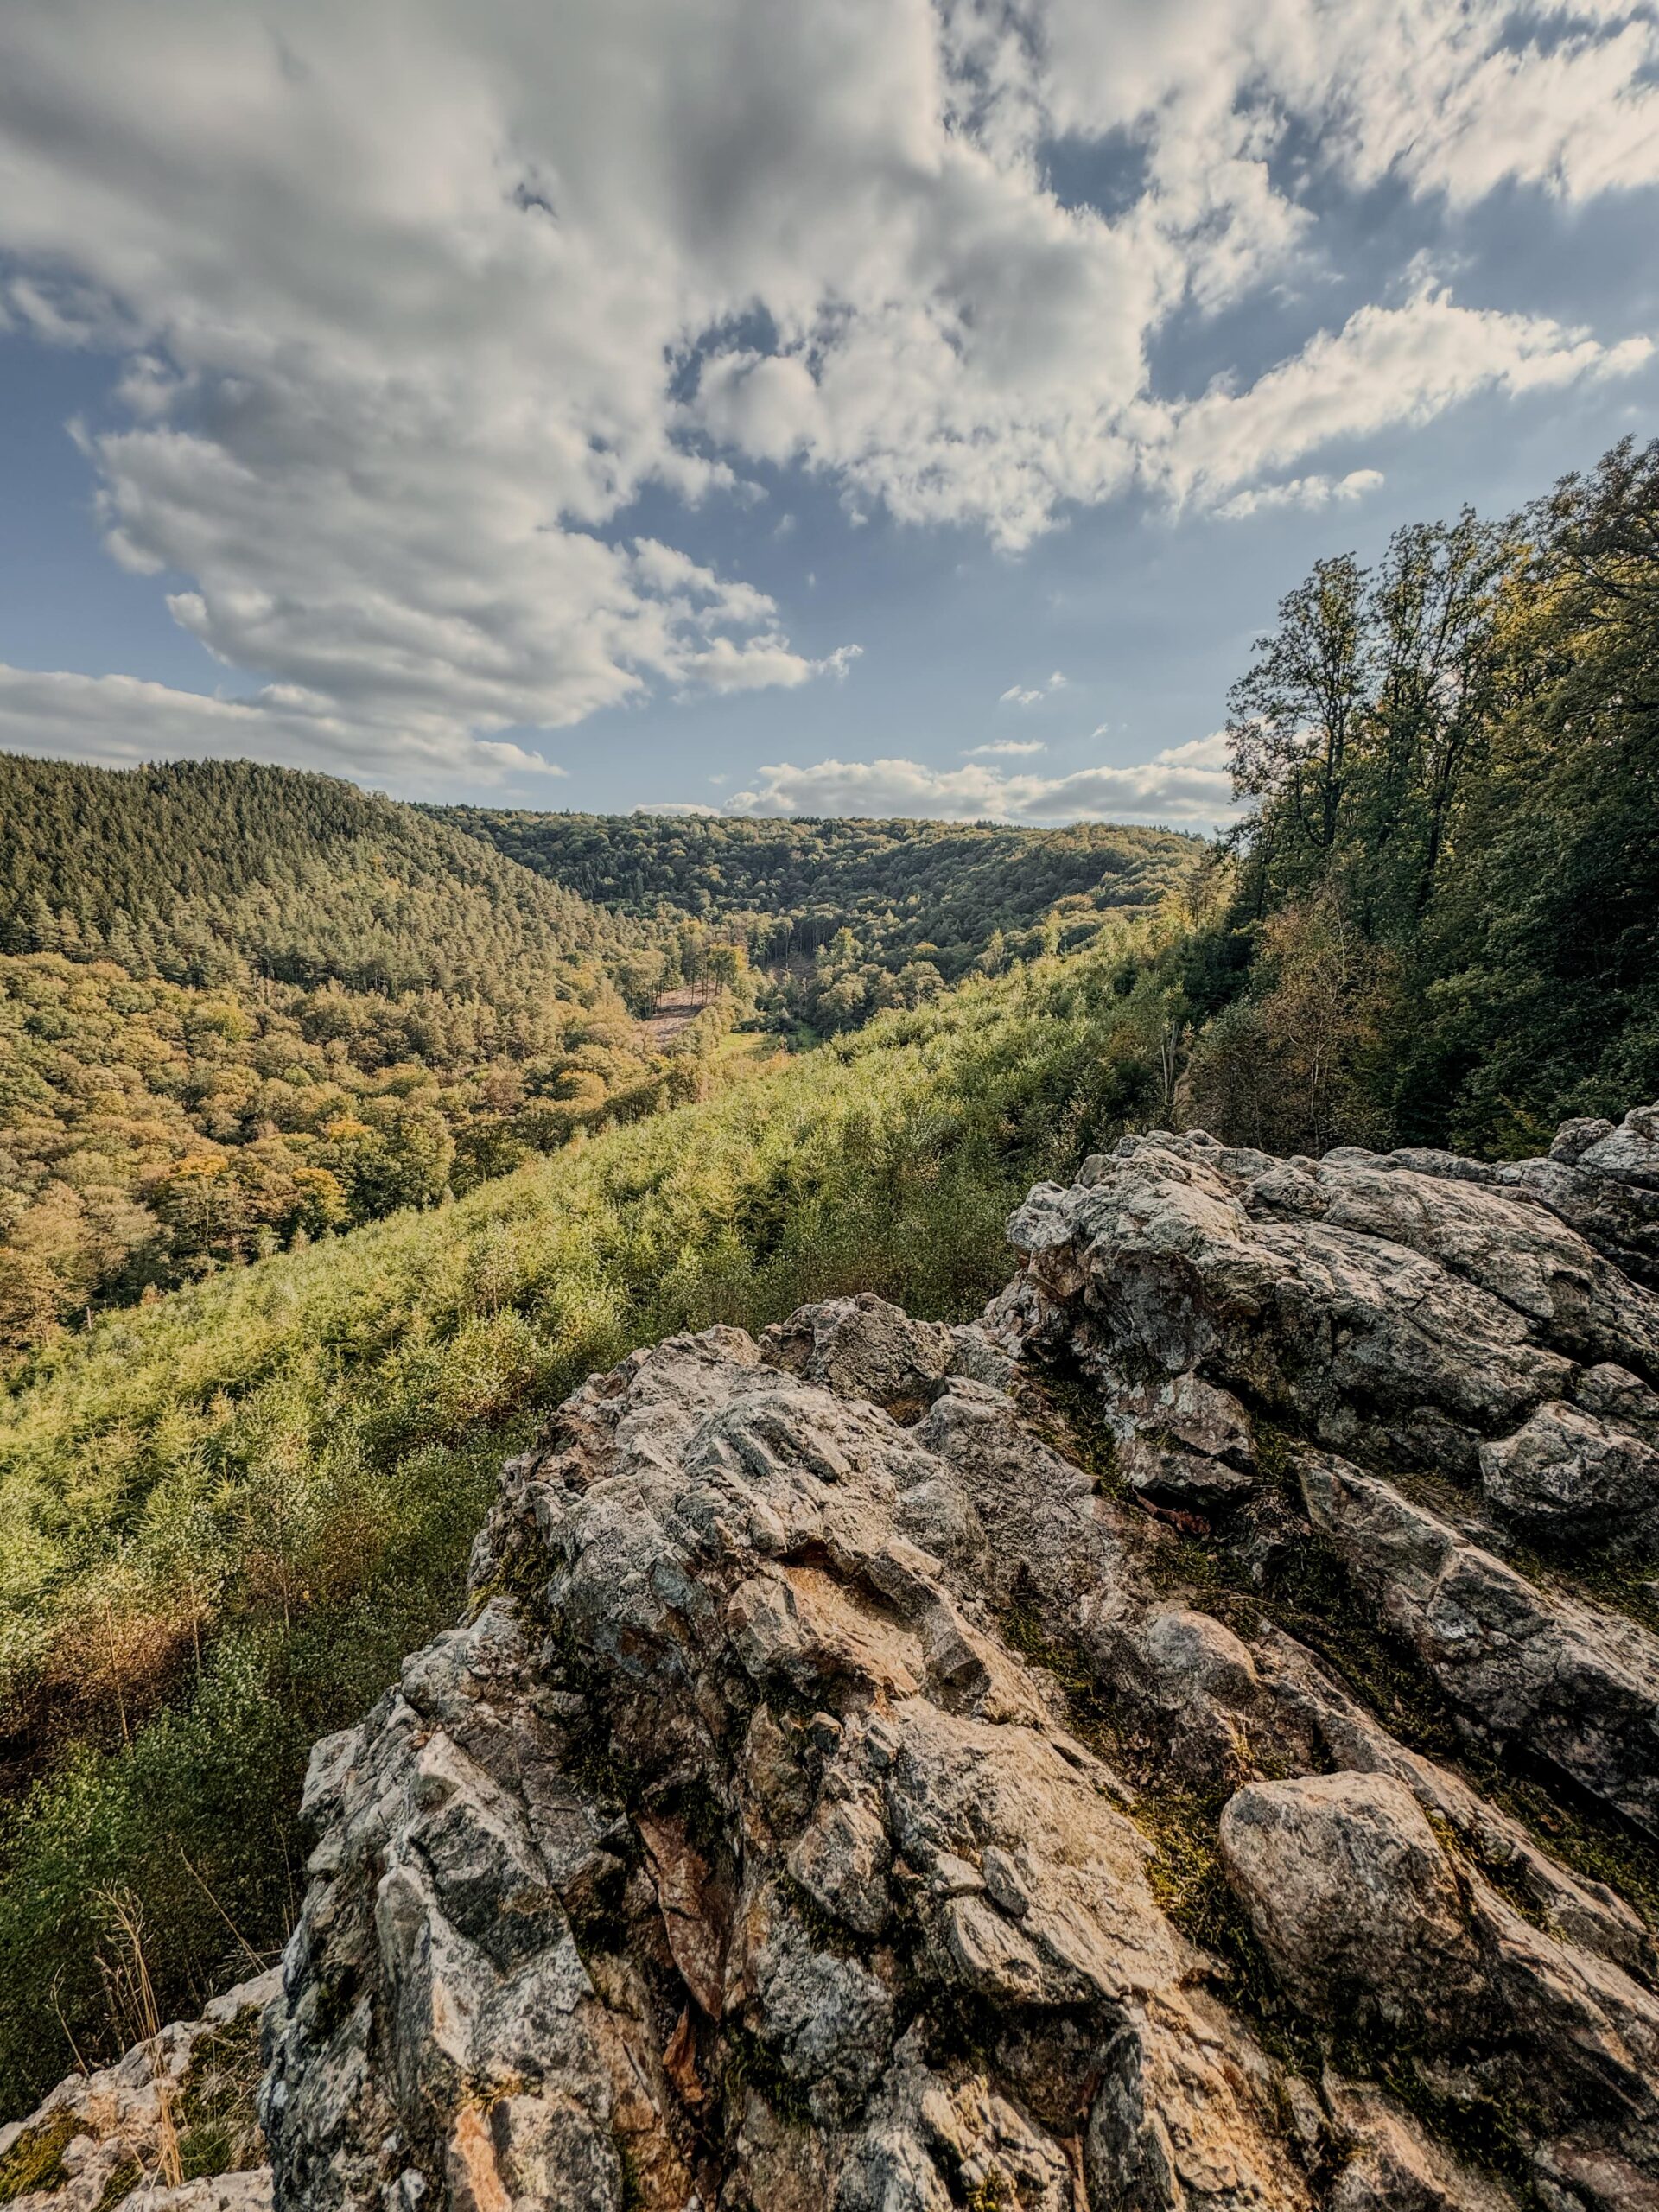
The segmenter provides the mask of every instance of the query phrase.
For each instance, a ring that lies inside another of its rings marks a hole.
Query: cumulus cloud
[[[852,763],[831,759],[805,768],[783,763],[761,768],[753,788],[732,795],[728,811],[763,816],[897,816],[938,819],[995,819],[1038,825],[1095,818],[1211,829],[1235,817],[1224,734],[1214,734],[1159,753],[1151,761],[1128,766],[1100,766],[1053,779],[979,767],[938,769],[899,757]]]
[[[1351,471],[1339,480],[1314,473],[1279,484],[1255,486],[1237,493],[1219,505],[1215,512],[1224,519],[1243,519],[1260,512],[1283,509],[1319,510],[1335,503],[1352,503],[1382,485],[1385,480],[1380,471],[1367,468]]]
[[[1271,370],[1242,392],[1220,381],[1192,404],[1168,408],[1148,431],[1156,466],[1173,496],[1211,503],[1333,440],[1381,431],[1385,426],[1423,422],[1478,392],[1496,388],[1511,395],[1560,386],[1580,378],[1618,378],[1645,364],[1654,349],[1645,336],[1606,347],[1584,328],[1568,328],[1548,318],[1459,307],[1445,289],[1430,284],[1398,307],[1371,305],[1357,310],[1338,332],[1320,332],[1294,359]]]
[[[22,670],[0,663],[0,748],[120,766],[160,759],[234,757],[353,773],[371,780],[396,770],[401,780],[441,784],[455,766],[454,733],[443,718],[416,717],[378,727],[335,713],[326,700],[293,686],[268,686],[245,699],[204,695],[118,674],[95,677],[76,673]],[[468,766],[486,781],[511,773],[562,778],[567,770],[512,741],[474,738]]]
[[[1045,741],[1039,740],[1016,740],[1009,739],[986,743],[964,750],[963,757],[968,759],[1029,756],[1039,754],[1047,750]]]
[[[637,804],[630,810],[636,815],[652,817],[719,817],[721,809],[698,802],[664,801]]]
[[[717,575],[673,544],[674,518],[701,502],[753,496],[758,471],[796,462],[830,482],[849,513],[971,526],[1008,550],[1132,484],[1233,515],[1353,496],[1376,472],[1320,470],[1321,450],[1427,418],[1479,392],[1518,394],[1639,367],[1649,345],[1456,296],[1442,284],[1389,290],[1254,378],[1160,397],[1147,363],[1176,315],[1271,299],[1320,263],[1317,204],[1291,141],[1317,148],[1319,177],[1360,191],[1389,176],[1421,199],[1460,208],[1516,183],[1576,203],[1659,179],[1659,29],[1648,0],[1542,0],[1520,16],[1503,0],[1392,0],[1337,10],[1311,0],[615,0],[604,9],[523,9],[505,0],[287,0],[279,16],[203,0],[14,0],[0,26],[0,317],[41,343],[118,353],[115,415],[81,433],[111,553],[165,591],[175,618],[222,662],[318,705],[295,728],[409,731],[412,757],[474,768],[502,730],[561,728],[649,693],[786,688],[845,672],[851,640],[792,639],[786,611],[752,580]],[[1046,181],[1057,141],[1103,146],[1116,133],[1143,162],[1128,206],[1070,205]],[[653,535],[629,528],[648,496]]]

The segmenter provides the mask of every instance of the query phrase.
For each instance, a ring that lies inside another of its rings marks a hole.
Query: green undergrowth
[[[93,2059],[114,2056],[90,1898],[113,1887],[137,1900],[163,2013],[185,2016],[281,1942],[304,1880],[294,1813],[308,1744],[368,1708],[399,1663],[460,1609],[467,1550],[505,1452],[523,1445],[550,1404],[637,1344],[719,1321],[758,1329],[814,1298],[872,1288],[924,1318],[966,1318],[1007,1279],[1006,1215],[1037,1179],[1063,1175],[1149,1102],[1163,1008],[1157,929],[1126,924],[1115,947],[973,982],[925,1009],[894,1014],[713,1100],[594,1136],[435,1211],[404,1215],[220,1277],[53,1341],[0,1400],[0,1780],[11,1794],[0,1813],[0,2112],[26,2109],[69,2065],[68,2032]]]
[[[1019,2200],[1014,2188],[997,2169],[992,2169],[982,2180],[969,2190],[965,2200],[966,2212],[1017,2212]]]
[[[255,2100],[262,2071],[260,2054],[261,2014],[251,2007],[232,2020],[197,2038],[181,2087],[178,2118],[180,2157],[184,2181],[245,2170],[259,2163],[259,2134]]]
[[[998,1610],[998,1617],[1005,1641],[1029,1662],[1045,1669],[1062,1691],[1071,1731],[1103,1760],[1117,1766],[1125,1763],[1126,1741],[1116,1702],[1102,1687],[1097,1674],[1079,1646],[1050,1634],[1035,1604],[1022,1593],[1017,1593]]]
[[[124,2157],[118,2159],[111,2170],[99,2198],[92,2209],[92,2212],[114,2212],[114,2208],[124,2202],[139,2184],[144,2176],[142,2165],[136,2157]]]
[[[1072,1356],[1064,1353],[1045,1363],[1039,1380],[1028,1385],[1028,1402],[1022,1408],[1033,1427],[1051,1448],[1089,1475],[1096,1495],[1109,1498],[1122,1497],[1126,1491],[1118,1464],[1116,1440],[1104,1415],[1101,1389]]]
[[[79,2121],[66,2107],[25,2129],[0,2162],[0,2205],[35,2192],[55,2190],[68,2178],[61,2155],[79,2131]]]
[[[723,2083],[728,2110],[741,2116],[751,2088],[762,2096],[778,2118],[789,2126],[805,2126],[810,2123],[810,2107],[806,2087],[785,2070],[772,2050],[753,2031],[728,2022],[722,2031]]]

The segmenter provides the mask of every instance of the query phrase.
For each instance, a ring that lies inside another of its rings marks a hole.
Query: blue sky
[[[810,13],[733,0],[624,0],[582,22],[499,4],[251,8],[193,0],[19,0],[0,33],[0,745],[112,763],[206,751],[330,767],[392,792],[526,804],[1216,821],[1224,811],[1224,696],[1276,601],[1324,551],[1376,553],[1402,521],[1521,502],[1624,434],[1653,435],[1659,391],[1659,29],[1649,7],[1512,9],[1408,0],[1333,11],[1305,0],[830,0]]]

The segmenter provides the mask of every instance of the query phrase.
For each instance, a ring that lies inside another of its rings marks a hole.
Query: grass
[[[722,1320],[757,1329],[812,1298],[870,1287],[928,1317],[965,1317],[1006,1280],[1005,1217],[1034,1179],[1063,1173],[1141,1107],[1160,1018],[1154,988],[1122,992],[1124,958],[1154,934],[1128,924],[1116,946],[971,983],[923,1011],[893,1014],[701,1104],[601,1134],[433,1211],[405,1214],[116,1315],[47,1348],[0,1401],[0,1688],[9,1712],[0,1773],[0,2111],[26,2109],[69,2065],[71,2034],[94,2061],[113,2054],[90,1899],[118,1888],[142,1910],[162,2012],[185,2015],[278,1944],[295,1910],[304,1853],[293,1813],[309,1742],[370,1706],[402,1658],[459,1610],[467,1548],[505,1455],[583,1375],[664,1334]]]
[[[260,2054],[261,2015],[251,2008],[234,2019],[196,2039],[181,2091],[179,2150],[184,2181],[246,2170],[258,2164],[261,2148],[255,2100],[262,2071]]]

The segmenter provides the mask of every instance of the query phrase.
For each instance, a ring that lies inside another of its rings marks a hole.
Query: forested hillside
[[[1400,530],[1374,572],[1345,556],[1326,559],[1280,607],[1280,621],[1234,690],[1230,728],[1236,779],[1258,808],[1232,841],[1237,868],[1225,914],[1189,949],[1187,1018],[1198,1037],[1182,1098],[1187,1117],[1238,1140],[1317,1154],[1337,1141],[1432,1143],[1518,1155],[1536,1149],[1566,1116],[1614,1116],[1659,1090],[1659,445],[1626,442],[1517,516],[1489,522],[1473,515]]]
[[[428,814],[327,776],[210,760],[117,772],[0,754],[0,950],[111,959],[133,975],[200,986],[258,976],[308,987],[333,981],[349,989],[392,995],[423,989],[484,1001],[505,1013],[528,1005],[631,934],[585,900],[512,864]]]
[[[505,854],[613,912],[641,918],[684,916],[742,942],[755,965],[768,972],[760,1002],[782,1027],[798,1019],[821,1034],[851,1029],[887,1007],[918,1004],[972,969],[995,974],[1012,959],[1079,947],[1091,939],[1109,913],[1151,906],[1191,868],[1198,849],[1192,838],[1162,830],[1088,823],[1046,832],[1001,825],[864,820],[791,821],[632,815],[617,817],[450,807],[441,818],[491,841]]]
[[[633,1014],[663,965],[648,928],[599,910],[437,820],[326,777],[213,761],[118,773],[0,755],[0,1359],[41,1341],[55,1325],[311,1236],[464,1191],[605,1117],[635,1117],[702,1090],[730,1005],[711,1010],[658,1047]]]
[[[1166,1107],[1160,1044],[1167,1014],[1155,924],[1120,922],[1111,944],[969,982],[928,1009],[893,1014],[711,1101],[603,1134],[486,1185],[439,1214],[414,1212],[241,1269],[54,1338],[0,1402],[0,1700],[7,1714],[0,1834],[0,2109],[21,2109],[69,2063],[69,2035],[90,2056],[110,2050],[100,1894],[117,1889],[141,1911],[162,2011],[179,2012],[277,1943],[291,1917],[306,1847],[296,1826],[297,1789],[311,1740],[364,1707],[458,1603],[468,1545],[501,1454],[524,1435],[527,1414],[638,1343],[720,1319],[760,1326],[814,1295],[876,1287],[929,1314],[967,1316],[1001,1280],[1007,1211],[1037,1176],[1069,1171],[1088,1144]]]

